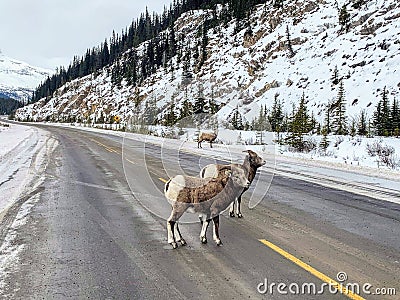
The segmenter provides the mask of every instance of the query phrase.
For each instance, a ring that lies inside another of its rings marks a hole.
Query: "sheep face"
[[[255,167],[258,168],[266,164],[266,161],[255,153],[255,152],[251,150],[248,150],[243,152],[247,152],[249,155],[250,164]]]
[[[231,169],[231,180],[232,180],[234,185],[240,187],[244,188],[248,188],[250,184],[250,182],[248,179],[248,175],[245,169],[241,167],[236,167],[232,166]]]

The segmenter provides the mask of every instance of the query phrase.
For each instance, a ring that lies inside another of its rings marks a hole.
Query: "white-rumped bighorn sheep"
[[[219,174],[216,178],[208,178],[204,179],[185,175],[178,175],[169,180],[165,185],[164,193],[172,208],[171,214],[167,221],[168,242],[174,249],[178,247],[177,241],[186,246],[186,241],[183,239],[178,226],[178,221],[185,211],[195,212],[201,215],[202,219],[202,229],[200,235],[200,239],[202,243],[207,243],[206,233],[210,221],[213,220],[214,228],[213,237],[218,246],[222,244],[219,235],[219,214],[223,211],[242,193],[243,189],[249,186],[248,177],[244,169],[240,167],[227,165],[221,168]]]
[[[218,134],[212,133],[201,132],[199,135],[198,140],[198,148],[202,148],[201,143],[204,141],[208,141],[210,144],[210,148],[212,148],[212,142],[216,141],[217,135]]]
[[[230,166],[241,166],[245,171],[248,175],[248,179],[251,184],[255,177],[258,168],[266,164],[266,161],[259,156],[252,150],[242,151],[249,153],[246,156],[244,161],[242,165],[233,164]],[[220,172],[225,168],[225,165],[211,164],[203,168],[200,173],[200,178],[213,178],[217,177]],[[242,194],[248,190],[248,187],[245,187],[239,195],[236,200],[231,203],[229,215],[234,218],[235,214],[234,212],[235,208],[235,203],[237,200],[237,206],[236,213],[238,218],[242,218],[243,216],[241,212],[241,200]]]

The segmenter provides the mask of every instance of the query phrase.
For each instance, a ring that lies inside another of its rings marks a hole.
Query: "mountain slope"
[[[31,98],[33,92],[37,85],[49,75],[51,74],[51,71],[36,67],[31,66],[26,63],[12,59],[3,55],[0,50],[0,98],[11,98],[22,101],[25,101]]]
[[[105,69],[96,77],[92,75],[68,83],[59,89],[50,100],[42,99],[37,103],[19,110],[16,117],[24,119],[42,120],[57,115],[57,120],[106,120],[115,115],[119,115],[124,119],[132,115],[143,112],[156,100],[159,118],[163,117],[167,109],[174,103],[177,114],[185,99],[193,102],[201,93],[206,98],[214,98],[222,107],[218,113],[221,119],[228,119],[236,107],[248,122],[258,115],[262,106],[271,107],[276,94],[284,102],[286,112],[290,114],[293,105],[297,105],[303,92],[308,100],[308,106],[315,114],[318,120],[322,121],[327,104],[333,102],[338,93],[338,85],[333,84],[331,79],[336,65],[344,84],[348,117],[355,118],[364,108],[371,118],[381,91],[386,85],[390,101],[400,93],[400,44],[399,35],[400,3],[395,0],[386,1],[382,0],[369,1],[358,9],[347,6],[350,16],[349,32],[344,31],[338,21],[339,8],[349,1],[321,0],[316,1],[300,0],[287,2],[283,8],[274,8],[269,2],[256,7],[249,20],[251,26],[236,33],[236,21],[208,30],[207,59],[201,69],[197,70],[196,59],[190,58],[189,71],[193,76],[192,80],[185,76],[183,59],[173,58],[137,87],[131,86],[124,80],[120,86],[112,84],[112,70],[116,65]],[[217,6],[215,11],[193,11],[182,15],[175,23],[175,32],[183,58],[188,53],[194,53],[198,47],[198,33],[205,19],[221,12],[222,6]],[[294,52],[294,57],[288,56],[287,45],[287,27]],[[145,52],[147,42],[135,49],[139,56]],[[117,64],[122,65],[127,64],[128,51]]]

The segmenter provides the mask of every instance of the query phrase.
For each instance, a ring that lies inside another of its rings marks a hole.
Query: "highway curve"
[[[166,224],[164,219],[151,213],[141,204],[141,200],[149,197],[167,213],[169,209],[160,193],[166,176],[160,158],[160,147],[150,144],[146,149],[147,167],[136,163],[143,157],[143,147],[131,140],[131,147],[124,148],[124,164],[122,160],[122,139],[116,136],[57,127],[40,126],[52,134],[59,144],[46,171],[46,179],[36,195],[37,199],[26,221],[15,232],[14,246],[24,245],[11,272],[6,276],[1,291],[2,296],[14,299],[177,299],[199,298],[234,299],[349,299],[361,299],[354,295],[332,294],[326,289],[323,295],[292,295],[287,287],[279,293],[276,288],[261,295],[258,290],[265,288],[263,282],[289,285],[294,284],[313,283],[318,288],[329,279],[337,280],[339,271],[348,274],[346,283],[371,284],[371,293],[377,288],[395,288],[400,294],[400,205],[382,201],[291,178],[282,174],[274,177],[271,187],[261,204],[251,211],[247,207],[247,198],[243,206],[244,219],[230,218],[225,213],[221,221],[221,238],[224,245],[218,248],[214,243],[209,229],[209,243],[203,246],[199,240],[200,224],[183,224],[180,228],[189,245],[172,250],[166,241]],[[208,159],[184,152],[181,157],[185,169],[194,173],[198,172],[199,161]],[[130,189],[124,173],[137,175],[137,184]],[[363,292],[362,297],[370,299],[395,299],[399,296],[367,295]],[[150,175],[154,183],[140,182],[141,175]],[[162,154],[168,158],[168,150]]]

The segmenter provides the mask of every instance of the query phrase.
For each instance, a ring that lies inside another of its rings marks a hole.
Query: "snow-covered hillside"
[[[40,68],[31,66],[26,63],[12,59],[4,55],[0,52],[0,96],[6,98],[11,98],[22,101],[30,99],[33,91],[46,77],[52,73],[50,70]]]
[[[400,3],[396,0],[372,0],[358,9],[347,6],[350,16],[350,29],[347,33],[342,30],[338,20],[339,8],[350,1],[338,0],[299,0],[286,2],[284,9],[274,8],[269,1],[264,5],[259,5],[251,16],[251,31],[246,28],[235,34],[235,22],[208,31],[207,61],[198,73],[192,63],[190,71],[194,74],[192,80],[183,80],[183,63],[177,64],[177,57],[173,58],[174,71],[162,68],[136,88],[123,83],[121,88],[112,85],[110,71],[103,70],[98,77],[88,76],[66,84],[58,90],[50,101],[42,100],[18,111],[17,118],[39,120],[50,119],[67,120],[72,116],[82,120],[98,118],[102,112],[107,115],[120,115],[123,119],[138,112],[134,107],[135,99],[140,99],[142,112],[155,99],[161,115],[174,100],[177,111],[185,98],[193,102],[201,89],[205,98],[214,98],[216,102],[225,105],[217,114],[225,120],[237,106],[248,122],[258,115],[261,106],[271,107],[276,93],[284,103],[286,111],[290,112],[299,101],[304,91],[308,101],[308,106],[322,122],[325,105],[337,97],[338,87],[332,84],[331,77],[336,66],[343,80],[347,102],[347,113],[350,118],[355,117],[364,109],[371,117],[382,90],[386,85],[390,101],[400,93]],[[183,49],[196,48],[196,35],[204,19],[211,17],[212,11],[192,11],[181,16],[175,24],[176,35]],[[295,56],[290,58],[286,50],[288,26]],[[138,48],[139,55],[144,46]]]

